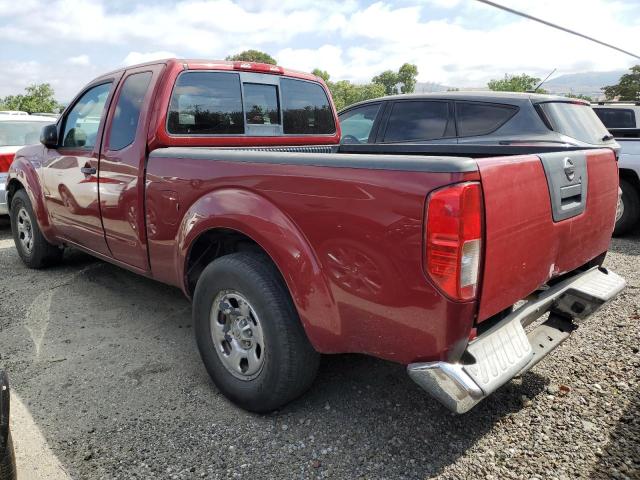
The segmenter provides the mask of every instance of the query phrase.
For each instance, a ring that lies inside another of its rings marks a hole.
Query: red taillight
[[[6,154],[0,153],[0,173],[5,173],[9,171],[9,168],[14,158],[15,153],[8,153]]]
[[[470,300],[475,298],[477,292],[482,245],[482,225],[483,205],[481,188],[479,182],[469,182],[454,185],[437,190],[429,196],[426,210],[425,269],[428,275],[444,293],[456,300]]]
[[[275,65],[260,63],[237,61],[233,62],[233,68],[236,70],[252,71],[264,73],[283,74],[284,72],[283,68]]]

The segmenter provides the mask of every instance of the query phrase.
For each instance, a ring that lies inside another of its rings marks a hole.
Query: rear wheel
[[[25,264],[31,268],[38,269],[58,263],[62,259],[63,251],[61,248],[51,244],[44,238],[39,227],[29,198],[27,194],[24,190],[18,190],[12,199],[10,211],[11,226],[15,245],[19,255]]]
[[[640,220],[640,194],[633,184],[625,179],[620,179],[620,187],[622,191],[622,195],[619,207],[617,220],[614,231],[614,235],[622,235],[627,233],[637,225]]]
[[[271,411],[291,401],[306,391],[315,377],[319,362],[319,354],[315,351],[307,338],[287,289],[276,268],[266,256],[257,253],[241,252],[219,258],[206,267],[198,280],[194,296],[193,314],[197,344],[207,371],[220,391],[236,404],[248,410],[262,413]]]

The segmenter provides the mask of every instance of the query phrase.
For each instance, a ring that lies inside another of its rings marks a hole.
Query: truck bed
[[[612,150],[564,151],[558,161],[569,156],[585,168],[577,201],[579,213],[555,222],[547,175],[541,158],[555,154],[484,157],[328,153],[206,148],[163,148],[152,151],[148,159],[146,196],[151,267],[154,277],[181,286],[185,273],[179,268],[187,252],[174,252],[172,241],[185,227],[175,222],[182,217],[187,222],[206,216],[211,218],[206,227],[238,229],[265,247],[274,241],[287,249],[302,249],[299,263],[288,264],[283,274],[313,345],[321,352],[347,351],[368,353],[401,362],[457,356],[475,324],[488,319],[543,286],[549,280],[576,269],[606,251],[613,227],[617,198],[617,167]],[[425,202],[429,193],[448,184],[480,180],[484,197],[484,255],[478,301],[460,302],[445,298],[423,270]],[[394,331],[413,332],[403,343],[389,336]],[[275,250],[268,252],[277,263],[286,255]],[[174,206],[166,203],[167,193],[177,199]],[[160,214],[174,208],[177,215]],[[182,171],[189,171],[188,179],[181,179]],[[191,242],[184,238],[178,238],[178,244]],[[198,235],[186,226],[187,235]],[[472,151],[466,144],[460,150]]]

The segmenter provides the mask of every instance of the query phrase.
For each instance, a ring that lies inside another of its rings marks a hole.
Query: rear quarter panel
[[[431,190],[456,181],[477,179],[477,174],[431,173],[216,161],[214,152],[211,160],[198,159],[150,157],[147,169],[147,223],[151,268],[155,278],[186,289],[184,278],[185,262],[191,242],[202,232],[212,228],[228,228],[244,233],[263,247],[281,271],[310,340],[316,349],[324,353],[361,352],[404,363],[420,360],[442,359],[459,354],[468,339],[476,308],[475,302],[457,303],[447,300],[426,278],[422,270],[423,220],[425,198]],[[174,192],[179,199],[178,220],[169,218],[155,209],[165,191]]]

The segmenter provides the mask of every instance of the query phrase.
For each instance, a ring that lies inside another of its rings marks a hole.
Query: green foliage
[[[364,100],[381,97],[385,95],[385,91],[384,86],[375,83],[365,84],[354,84],[346,80],[342,80],[337,82],[328,82],[328,86],[331,92],[337,111],[341,110],[347,106]]]
[[[41,84],[34,84],[25,88],[25,94],[9,95],[0,101],[0,110],[18,110],[30,113],[42,112],[43,113],[57,113],[61,107],[54,98],[55,93],[51,86],[47,83]]]
[[[225,60],[232,61],[242,61],[263,63],[275,65],[277,64],[276,60],[268,54],[254,49],[250,49],[239,53],[234,55],[227,56]]]
[[[371,83],[363,84],[355,84],[345,80],[334,82],[330,80],[330,76],[328,72],[316,68],[311,72],[315,75],[322,78],[326,83],[332,95],[337,110],[341,110],[351,104],[366,100],[380,97],[391,94],[399,93],[397,87],[401,83],[400,89],[402,93],[409,93],[414,92],[418,70],[416,66],[412,64],[404,63],[397,73],[390,70],[385,71],[373,78]]]
[[[372,78],[372,83],[382,85],[384,88],[386,96],[399,93],[412,93],[415,89],[418,72],[417,66],[413,64],[405,63],[400,68],[397,73],[390,70],[385,71]],[[397,88],[400,83],[400,89]]]
[[[397,84],[399,83],[399,77],[397,73],[390,70],[387,70],[372,78],[372,83],[380,85],[384,87],[384,91],[386,95],[398,94]]]
[[[605,92],[605,97],[609,100],[616,98],[622,101],[636,101],[640,100],[640,65],[636,65],[630,68],[630,73],[622,75],[618,83],[618,84],[604,87],[601,89]]]
[[[565,95],[569,98],[573,98],[585,100],[591,102],[592,102],[595,100],[591,97],[586,95],[580,94],[567,93],[569,94]]]
[[[402,83],[401,89],[401,93],[405,94],[414,92],[415,88],[418,71],[417,66],[413,64],[405,63],[400,68],[398,72],[398,79],[400,83]]]
[[[330,76],[330,74],[326,71],[321,70],[317,68],[313,70],[312,73],[313,74],[323,79],[325,82],[329,82]]]
[[[493,79],[489,81],[487,85],[490,90],[496,91],[519,92],[533,91],[536,86],[540,83],[541,79],[536,77],[532,77],[524,73],[520,75],[515,75],[505,74],[503,79]],[[535,93],[548,93],[546,90],[538,89]]]

